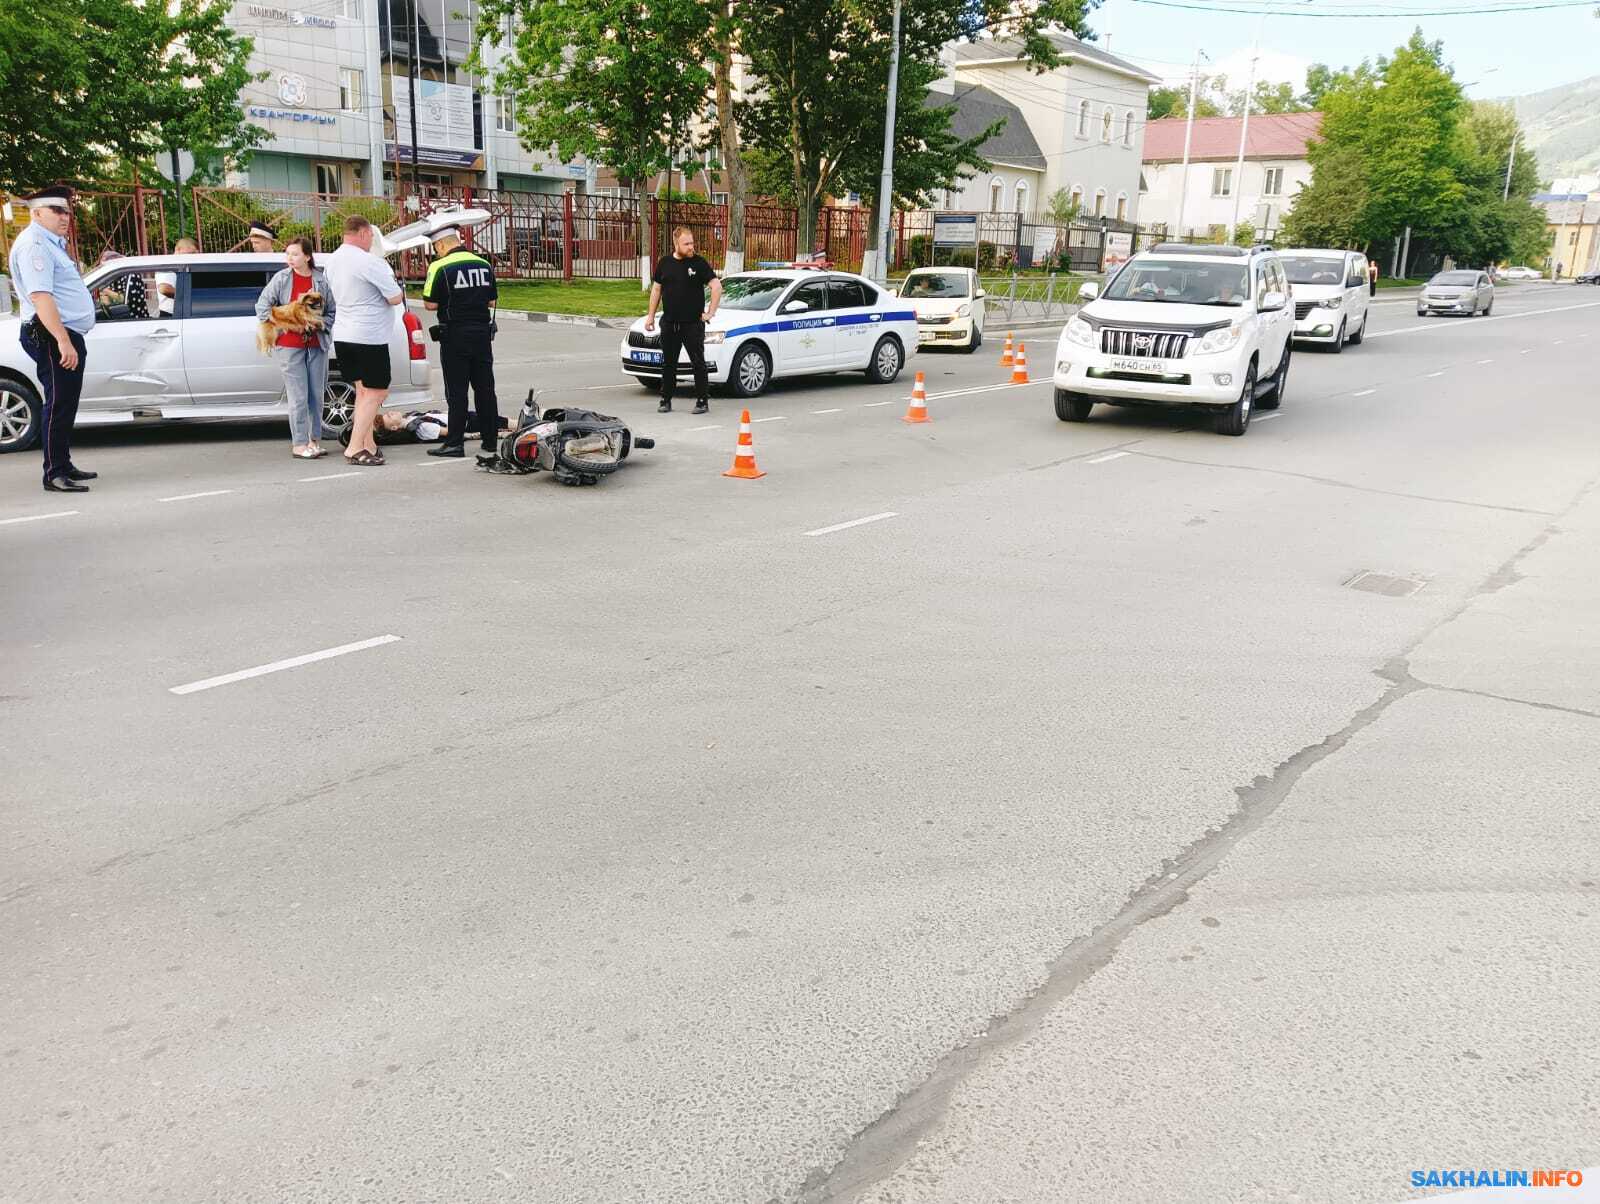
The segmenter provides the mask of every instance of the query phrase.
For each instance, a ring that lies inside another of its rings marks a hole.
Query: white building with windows
[[[1082,215],[1139,220],[1138,181],[1150,88],[1160,79],[1134,64],[1066,35],[1050,35],[1067,61],[1042,75],[1018,57],[1022,46],[1009,38],[955,44],[947,52],[948,76],[934,87],[959,99],[976,87],[1019,115],[1043,165],[1033,179],[995,157],[998,170],[970,183],[962,199],[978,201],[965,208],[1016,211],[1015,186],[1024,184],[1026,212],[1036,212],[1057,189],[1079,198]]]
[[[1259,232],[1275,233],[1293,206],[1298,189],[1311,181],[1312,171],[1306,148],[1319,137],[1322,115],[1316,112],[1251,116],[1242,168],[1238,163],[1243,120],[1239,117],[1198,118],[1193,124],[1186,176],[1183,166],[1187,118],[1167,118],[1149,122],[1144,139],[1141,216],[1145,224],[1164,223],[1172,234],[1214,234],[1221,230],[1231,233],[1236,223],[1251,222]]]
[[[957,83],[951,92],[931,91],[925,101],[931,107],[952,107],[951,132],[963,139],[972,139],[1002,119],[1005,127],[980,145],[980,152],[991,166],[941,195],[939,208],[956,211],[1031,214],[1039,207],[1048,164],[1020,110],[993,92],[975,84]]]
[[[481,79],[464,69],[473,41],[474,5],[453,0],[312,0],[312,6],[289,9],[270,4],[234,3],[228,23],[255,41],[249,67],[267,78],[247,85],[240,97],[248,120],[266,129],[272,137],[228,183],[237,186],[293,192],[381,193],[391,191],[397,165],[407,180],[412,175],[411,118],[408,66],[415,41],[417,110],[416,173],[422,185],[494,187],[551,192],[592,186],[592,167],[524,150],[518,140],[514,107],[504,98],[485,90]],[[491,64],[500,51],[492,45],[484,50]]]

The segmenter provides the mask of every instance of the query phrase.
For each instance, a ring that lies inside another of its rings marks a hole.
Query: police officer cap
[[[461,231],[460,227],[452,225],[430,231],[429,236],[430,240],[436,243],[447,238],[460,239]]]
[[[276,232],[262,221],[251,221],[249,228],[249,236],[255,236],[264,237],[270,240],[276,238]]]
[[[31,210],[48,207],[70,210],[74,196],[73,188],[64,184],[58,184],[40,190],[23,198]]]

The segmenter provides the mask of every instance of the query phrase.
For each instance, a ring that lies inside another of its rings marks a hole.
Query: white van
[[[1298,342],[1323,345],[1335,353],[1342,351],[1345,344],[1360,345],[1364,338],[1369,313],[1370,289],[1367,258],[1360,252],[1331,249],[1292,249],[1278,252],[1290,284],[1294,309],[1293,338]]]

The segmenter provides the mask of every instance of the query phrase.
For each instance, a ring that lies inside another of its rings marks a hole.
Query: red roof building
[[[1250,118],[1245,155],[1246,160],[1281,159],[1305,159],[1308,145],[1319,137],[1322,119],[1320,111],[1282,114],[1255,114]],[[1236,161],[1238,155],[1242,117],[1210,117],[1195,119],[1190,151],[1190,162]],[[1182,163],[1186,118],[1172,117],[1149,121],[1146,126],[1142,162],[1147,163]]]
[[[1183,169],[1186,118],[1178,117],[1153,120],[1146,125],[1142,155],[1140,218],[1145,223],[1164,223],[1171,234],[1231,234],[1236,226],[1249,222],[1261,238],[1274,238],[1284,215],[1292,209],[1297,192],[1312,179],[1307,147],[1321,136],[1322,113],[1320,112],[1251,115],[1242,167],[1238,164],[1243,119],[1239,117],[1200,118],[1194,121],[1187,173]]]

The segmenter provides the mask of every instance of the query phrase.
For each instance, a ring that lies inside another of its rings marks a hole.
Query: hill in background
[[[1600,75],[1520,97],[1502,99],[1501,103],[1511,103],[1525,133],[1524,145],[1536,152],[1542,181],[1600,170]]]

